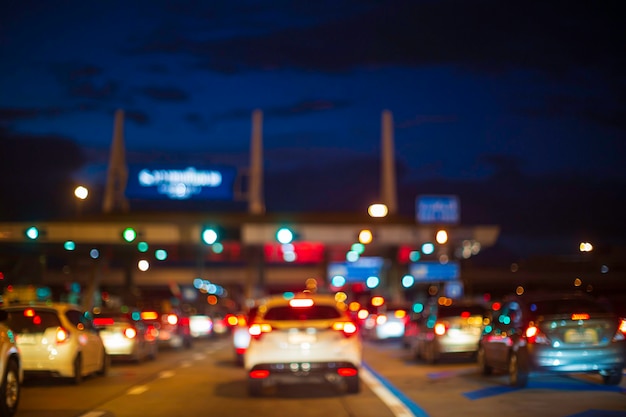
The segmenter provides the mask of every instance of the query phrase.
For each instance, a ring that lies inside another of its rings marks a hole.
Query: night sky
[[[379,194],[379,161],[382,110],[393,112],[400,212],[414,217],[415,197],[422,194],[455,194],[460,197],[462,224],[501,224],[503,241],[513,250],[521,250],[521,239],[564,243],[554,251],[576,250],[580,238],[624,244],[626,189],[626,40],[620,1],[537,1],[514,3],[495,0],[393,1],[344,0],[298,1],[60,1],[4,0],[0,20],[0,221],[62,216],[74,185],[81,182],[96,190],[104,183],[116,109],[126,111],[125,136],[128,163],[222,164],[243,167],[248,166],[252,110],[262,109],[267,211],[362,212]]]

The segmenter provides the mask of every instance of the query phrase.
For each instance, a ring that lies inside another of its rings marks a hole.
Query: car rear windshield
[[[62,326],[56,313],[48,310],[42,310],[34,309],[33,313],[25,314],[25,310],[18,310],[8,311],[8,315],[7,326],[17,333],[43,333],[48,328]]]
[[[486,309],[482,306],[478,305],[462,306],[456,306],[440,307],[439,309],[438,316],[442,318],[445,317],[449,317],[474,316],[484,316]]]
[[[592,315],[601,315],[610,314],[612,311],[610,305],[591,299],[553,299],[549,300],[537,301],[529,304],[529,309],[534,316],[557,315],[568,315],[574,313],[586,313]]]
[[[288,321],[307,320],[323,320],[340,318],[342,315],[337,309],[331,306],[319,305],[315,305],[310,307],[301,307],[279,306],[269,309],[265,315],[265,320],[279,321],[282,320]]]

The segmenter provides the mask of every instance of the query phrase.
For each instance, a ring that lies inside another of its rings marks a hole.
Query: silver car
[[[526,386],[531,372],[585,373],[596,373],[601,375],[606,385],[617,385],[621,382],[624,363],[625,336],[620,329],[620,317],[613,312],[610,304],[584,293],[553,293],[516,296],[507,299],[493,313],[493,322],[486,327],[480,343],[478,361],[482,373],[486,375],[496,369],[508,372],[510,385],[518,387]]]
[[[483,330],[487,308],[483,303],[472,300],[458,300],[454,301],[444,298],[426,305],[423,312],[413,319],[409,327],[410,331],[403,340],[410,349],[413,356],[417,359],[421,359],[429,363],[435,363],[443,357],[462,356],[468,358],[474,358],[478,350],[479,341]]]

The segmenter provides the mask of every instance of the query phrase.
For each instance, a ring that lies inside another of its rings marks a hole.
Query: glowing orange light
[[[379,307],[377,306],[382,306],[384,303],[384,298],[381,296],[374,296],[373,298],[372,296],[371,302],[372,306]]]
[[[446,326],[442,323],[436,323],[434,330],[437,335],[441,336],[445,334],[446,332]]]
[[[158,317],[158,313],[154,311],[145,311],[147,312],[142,312],[141,315],[142,320],[156,320]]]
[[[571,317],[572,320],[588,320],[590,317],[590,315],[586,313],[573,313]]]

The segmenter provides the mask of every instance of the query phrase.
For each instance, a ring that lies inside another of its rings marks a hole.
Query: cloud
[[[150,98],[158,101],[177,102],[181,102],[189,100],[189,95],[184,90],[174,87],[147,86],[139,90],[144,95]]]
[[[135,53],[170,54],[183,54],[196,58],[197,66],[228,74],[247,71],[288,68],[332,73],[352,71],[356,68],[375,68],[400,65],[413,67],[439,65],[452,65],[487,73],[524,68],[556,76],[575,68],[589,68],[610,77],[622,77],[626,61],[621,51],[624,41],[618,1],[588,2],[570,2],[566,5],[556,1],[527,3],[518,7],[496,0],[401,1],[371,2],[342,15],[331,12],[336,9],[327,3],[330,12],[321,7],[314,10],[283,7],[267,8],[256,17],[254,29],[244,30],[240,21],[231,18],[233,36],[221,25],[212,33],[160,31],[153,34],[142,44],[136,44]],[[295,16],[300,25],[276,25],[270,16],[281,16],[277,20]],[[198,18],[214,25],[216,16],[199,14]],[[229,12],[241,12],[236,7]],[[305,13],[312,14],[307,21]]]

